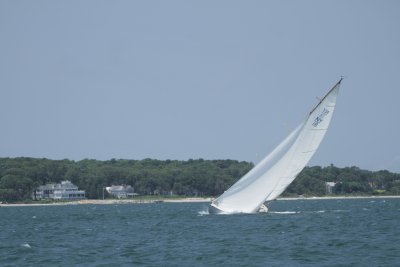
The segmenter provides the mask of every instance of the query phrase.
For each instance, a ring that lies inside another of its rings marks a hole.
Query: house
[[[334,190],[333,190],[336,184],[335,182],[327,182],[325,183],[326,187],[326,194],[332,194]]]
[[[36,199],[42,199],[65,200],[74,200],[85,199],[85,191],[83,190],[79,190],[77,186],[67,180],[68,181],[62,181],[62,182],[58,184],[54,184],[52,183],[40,186],[36,189],[35,193]]]
[[[119,198],[123,198],[132,197],[139,194],[135,193],[134,194],[134,190],[132,186],[128,185],[113,185],[110,187],[106,187],[107,192],[113,196],[114,197]]]

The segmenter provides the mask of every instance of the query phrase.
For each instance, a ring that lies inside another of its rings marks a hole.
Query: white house
[[[65,200],[74,200],[85,199],[85,191],[83,190],[79,190],[77,186],[73,184],[69,181],[63,181],[59,184],[48,184],[41,186],[40,187],[36,189],[36,199],[44,199]]]
[[[327,182],[325,183],[326,187],[326,194],[331,194],[333,193],[333,189],[336,184],[335,182]]]
[[[123,198],[132,197],[139,194],[134,193],[134,190],[132,186],[128,185],[113,185],[110,187],[106,187],[107,192],[113,196],[117,198]]]

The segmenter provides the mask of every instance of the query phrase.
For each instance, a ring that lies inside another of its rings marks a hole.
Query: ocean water
[[[206,203],[169,203],[147,204],[97,205],[11,207],[0,207],[0,266],[400,266],[400,199],[348,199],[344,200],[303,200],[275,201],[270,207],[270,212],[265,214],[208,215]]]

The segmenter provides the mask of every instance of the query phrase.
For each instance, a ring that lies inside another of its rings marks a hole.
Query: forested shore
[[[33,190],[39,186],[48,183],[58,183],[65,180],[69,180],[80,188],[86,191],[86,197],[90,199],[98,199],[103,197],[104,187],[125,184],[133,186],[135,192],[141,195],[209,196],[217,196],[222,193],[253,167],[253,163],[233,160],[217,160],[191,159],[186,161],[145,159],[141,160],[114,159],[103,161],[87,159],[79,161],[42,159],[23,157],[19,158],[0,158],[0,201],[19,201],[31,198]],[[376,171],[361,170],[357,166],[341,168],[332,165],[325,167],[306,167],[286,190],[282,196],[326,196],[326,182],[334,182],[336,186],[332,187],[332,195],[400,195],[400,174],[390,172],[386,170]]]

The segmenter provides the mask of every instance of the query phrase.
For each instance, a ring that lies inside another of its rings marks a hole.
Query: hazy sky
[[[247,160],[255,162],[267,154],[301,121],[318,101],[343,75],[344,79],[330,130],[309,165],[357,166],[371,170],[385,169],[400,172],[400,110],[400,1],[180,1],[0,1],[0,157],[28,156],[78,160],[88,158],[104,160],[114,158],[141,159],[145,158],[186,160],[190,158]]]

